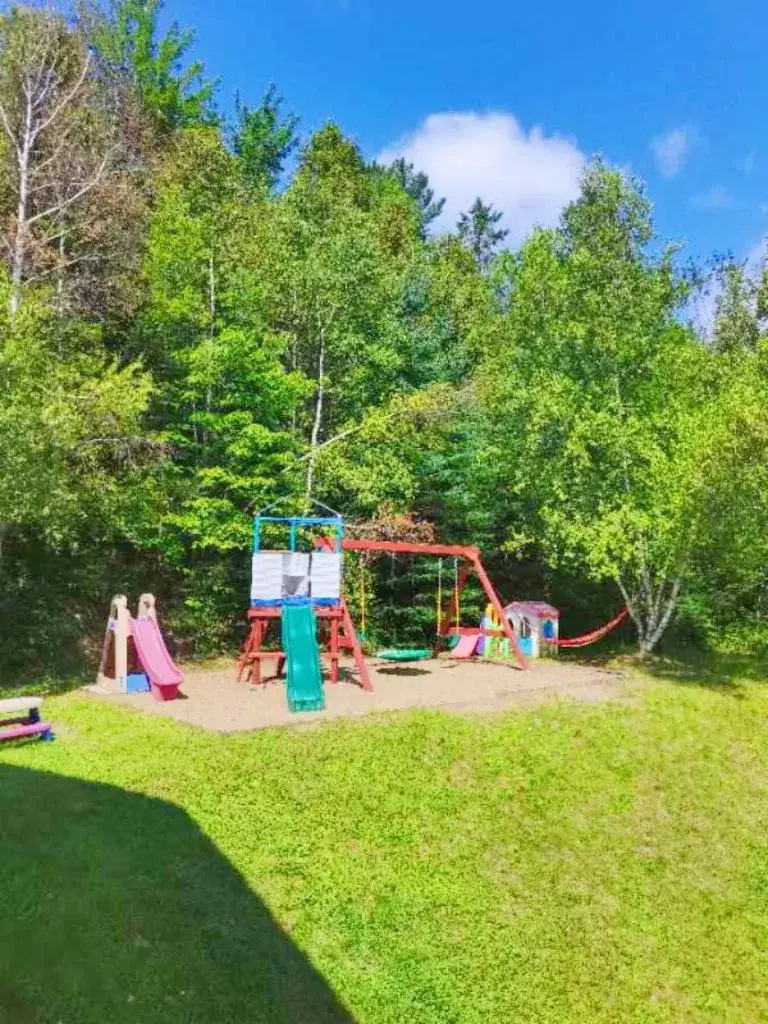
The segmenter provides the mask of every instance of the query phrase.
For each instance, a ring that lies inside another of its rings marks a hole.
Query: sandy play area
[[[358,717],[377,712],[429,707],[457,713],[496,712],[515,706],[529,706],[557,698],[591,702],[621,697],[623,674],[595,667],[554,661],[533,662],[531,668],[524,672],[503,664],[459,661],[443,658],[407,664],[392,664],[374,659],[369,661],[374,693],[365,693],[354,681],[351,663],[343,663],[342,682],[334,686],[326,682],[326,710],[292,715],[287,708],[284,681],[269,681],[258,689],[237,681],[234,663],[215,670],[187,669],[182,687],[183,699],[158,704],[150,694],[119,694],[88,688],[100,698],[123,703],[151,714],[167,716],[192,725],[219,732],[245,731],[274,726],[297,725],[344,716]]]

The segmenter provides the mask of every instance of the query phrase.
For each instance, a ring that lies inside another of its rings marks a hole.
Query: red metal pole
[[[483,566],[479,554],[472,559],[473,567],[483,587],[488,598],[500,620],[502,630],[511,643],[520,668],[524,670],[528,668],[528,663],[520,649],[517,638],[505,614],[500,600]]]

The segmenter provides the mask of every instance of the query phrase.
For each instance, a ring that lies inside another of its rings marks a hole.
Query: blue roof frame
[[[286,526],[289,531],[289,551],[296,551],[297,530],[309,527],[313,528],[332,527],[335,531],[335,550],[341,553],[344,526],[343,519],[340,515],[328,516],[273,516],[256,514],[253,521],[253,551],[258,552],[261,548],[261,532],[263,523],[281,524]]]

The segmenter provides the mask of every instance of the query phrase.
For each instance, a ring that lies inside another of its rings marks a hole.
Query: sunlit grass
[[[54,744],[0,751],[0,763],[113,786],[177,805],[215,846],[319,972],[355,1021],[425,1024],[519,1022],[749,1022],[768,1018],[768,690],[753,682],[734,690],[655,683],[627,705],[568,706],[471,719],[419,712],[380,720],[221,738],[74,695],[49,701],[60,739]],[[237,990],[221,999],[215,956],[199,988],[217,998],[195,1005],[161,1001],[171,951],[162,935],[155,946],[131,946],[131,957],[94,953],[93,996],[67,1017],[61,973],[77,944],[48,949],[59,980],[49,988],[31,976],[24,942],[4,946],[0,978],[39,1010],[30,1020],[227,1021],[237,1005]],[[15,839],[26,891],[33,889],[38,871],[50,882],[51,863],[38,838],[50,825],[39,816],[78,820],[62,794],[55,809],[40,800],[18,809]],[[63,942],[72,904],[55,892],[41,915],[28,920],[50,942]],[[183,953],[189,944],[182,882],[167,907]],[[103,930],[121,933],[121,902],[110,903],[103,878],[97,883],[108,919]],[[332,1019],[279,1012],[253,1003],[253,1020]],[[149,884],[167,892],[162,863],[136,865]],[[186,953],[205,975],[205,934]],[[95,844],[93,861],[103,856],[103,837],[91,827],[82,836]],[[119,1002],[122,990],[141,991],[141,1004]],[[208,911],[219,916],[215,885]],[[254,965],[243,964],[243,986]]]

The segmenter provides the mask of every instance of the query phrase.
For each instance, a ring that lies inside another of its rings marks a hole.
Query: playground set
[[[115,685],[120,692],[151,692],[156,700],[172,700],[178,697],[183,676],[172,660],[159,627],[154,596],[146,592],[139,598],[138,613],[135,618],[130,614],[127,598],[123,595],[116,595],[112,600],[102,651],[96,684]]]
[[[322,657],[328,661],[330,684],[339,683],[339,657],[344,650],[352,654],[360,688],[370,692],[373,688],[362,647],[366,626],[366,601],[362,565],[360,591],[361,631],[357,631],[341,589],[344,552],[438,557],[437,638],[433,648],[389,648],[376,652],[379,659],[405,663],[435,656],[443,643],[453,659],[480,657],[486,660],[502,660],[524,670],[528,667],[527,659],[540,657],[544,649],[587,646],[626,620],[626,609],[599,630],[566,641],[559,638],[559,610],[541,601],[522,601],[503,605],[484,567],[478,547],[402,541],[353,539],[345,536],[343,516],[322,505],[323,514],[312,516],[275,516],[265,509],[254,517],[250,606],[248,610],[249,631],[238,665],[238,679],[248,681],[254,689],[264,683],[263,663],[275,660],[274,680],[286,673],[288,705],[292,711],[321,710],[324,706]],[[488,601],[482,621],[476,626],[461,626],[461,595],[472,574],[477,578]],[[265,529],[287,531],[287,546],[277,549],[263,549]],[[454,577],[448,609],[444,608],[443,559],[453,559]],[[269,628],[280,622],[280,640],[277,647],[264,646]]]
[[[239,664],[238,676],[257,686],[263,682],[262,664],[268,660],[276,661],[275,678],[286,671],[288,706],[293,710],[318,710],[324,707],[321,643],[329,663],[331,685],[339,681],[339,659],[342,651],[351,651],[360,687],[367,692],[373,689],[361,642],[341,590],[344,552],[405,554],[438,557],[441,561],[437,605],[438,636],[459,638],[454,656],[462,658],[467,636],[472,638],[473,649],[480,637],[489,643],[504,638],[507,651],[522,669],[527,665],[513,628],[482,563],[479,551],[476,547],[391,541],[358,540],[345,537],[343,516],[327,508],[326,514],[315,516],[272,516],[263,512],[254,516],[251,597],[248,613],[249,631]],[[459,622],[460,595],[472,572],[479,578],[495,619],[476,627],[462,627]],[[444,614],[442,588],[442,558],[454,558],[455,580],[448,612]],[[377,652],[380,658],[395,661],[410,661],[433,655],[431,649],[390,649]],[[287,548],[264,550],[262,543],[265,527],[282,528],[288,532]],[[277,648],[264,647],[268,627],[280,621],[280,642]],[[299,550],[299,543],[308,530],[312,534],[310,551]],[[365,631],[365,595],[361,599],[363,635]]]
[[[312,516],[280,516],[258,513],[253,520],[252,574],[247,638],[238,665],[237,681],[245,679],[255,689],[264,683],[263,663],[275,661],[274,680],[285,674],[288,705],[291,711],[316,711],[325,708],[322,658],[327,659],[331,685],[339,683],[341,652],[351,653],[361,690],[370,692],[374,689],[363,649],[366,625],[366,602],[363,557],[381,554],[437,557],[436,638],[432,648],[387,648],[376,652],[378,660],[407,662],[436,657],[442,647],[451,659],[499,661],[524,670],[547,649],[578,648],[595,642],[629,618],[626,607],[600,628],[576,638],[559,638],[559,610],[543,601],[517,601],[503,605],[487,573],[478,547],[409,541],[357,539],[346,537],[343,516],[321,505],[324,514]],[[136,617],[131,614],[126,596],[117,594],[111,602],[96,684],[123,693],[151,692],[158,702],[178,699],[183,676],[173,661],[159,628],[154,595],[141,594]],[[32,738],[53,739],[52,726],[40,717],[41,696],[0,700],[0,742]],[[343,555],[355,551],[360,557],[360,632],[356,628],[342,591]],[[488,602],[479,625],[462,625],[461,603],[463,590],[474,574]],[[287,530],[287,546],[275,550],[262,548],[264,531]],[[443,560],[453,560],[453,585],[443,587]],[[264,645],[269,628],[279,623],[280,633],[278,647]],[[451,594],[446,608],[445,590]]]

